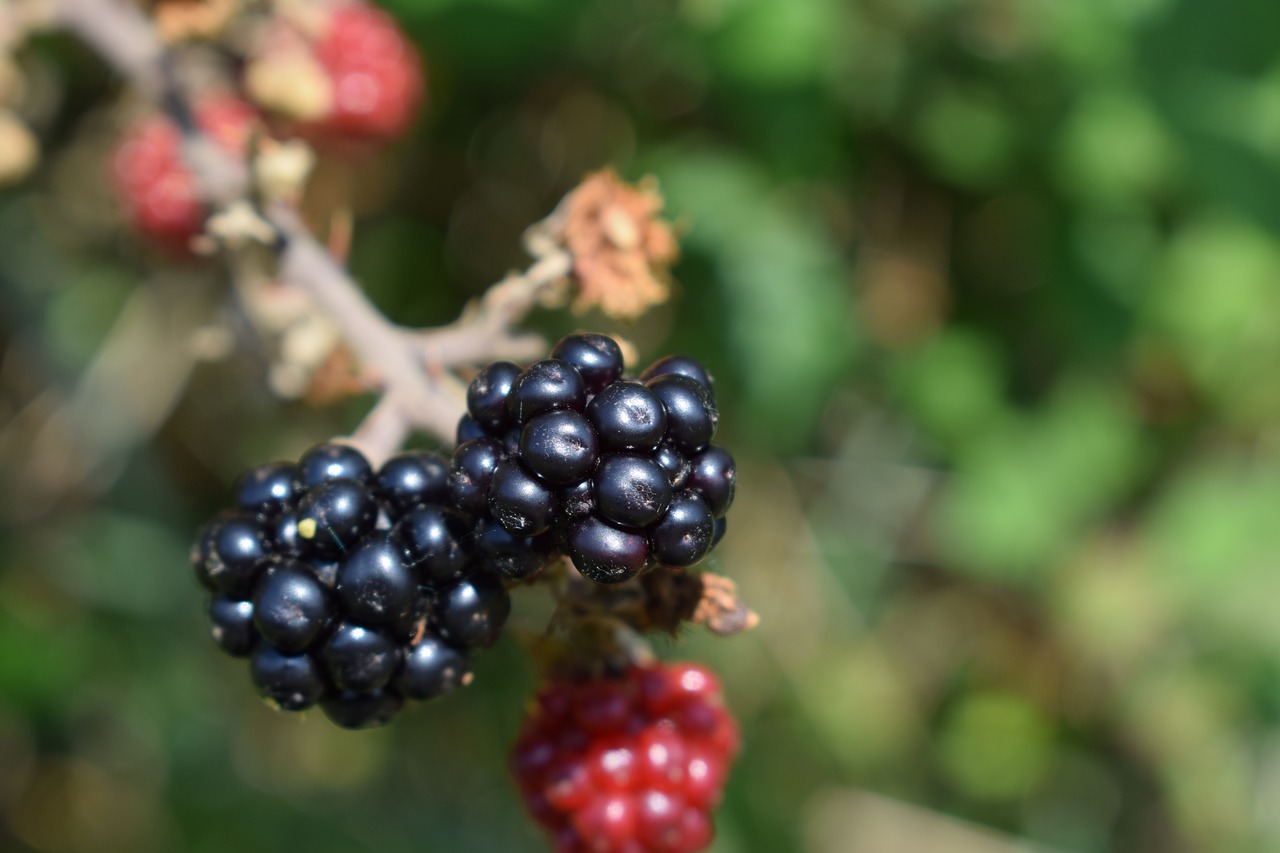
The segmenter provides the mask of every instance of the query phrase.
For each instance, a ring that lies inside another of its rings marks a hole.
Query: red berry
[[[190,240],[203,229],[206,208],[195,179],[181,159],[181,135],[176,125],[164,115],[156,114],[140,119],[127,131],[117,145],[111,158],[112,177],[126,216],[139,232],[165,246],[180,251],[187,251]],[[255,114],[251,107],[239,100],[225,96],[208,99],[196,108],[197,125],[227,153],[240,154],[244,152]]]
[[[632,669],[620,678],[602,678],[575,684],[556,681],[543,689],[513,751],[511,763],[531,817],[551,833],[554,849],[574,853],[693,853],[708,847],[714,835],[709,812],[719,801],[728,766],[738,744],[738,727],[722,704],[718,681],[701,666],[676,664]]]
[[[361,2],[351,2],[335,8],[315,49],[315,56],[330,77],[333,99],[331,113],[313,126],[316,135],[338,137],[354,141],[389,141],[399,137],[407,130],[422,99],[424,87],[423,72],[415,49],[390,15],[375,7]]]

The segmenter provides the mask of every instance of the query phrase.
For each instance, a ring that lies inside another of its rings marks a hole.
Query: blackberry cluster
[[[697,853],[710,845],[714,833],[710,814],[718,803],[730,764],[739,747],[739,728],[723,704],[717,679],[705,669],[693,664],[656,665],[631,669],[620,678],[601,678],[578,683],[553,681],[540,692],[533,713],[528,717],[511,755],[511,766],[530,816],[551,835],[555,849],[564,853],[631,851],[635,853]]]
[[[283,710],[300,711],[318,704],[334,723],[351,729],[384,724],[399,711],[406,699],[428,699],[470,682],[470,654],[495,642],[510,611],[510,600],[500,578],[477,563],[472,545],[471,522],[451,506],[446,460],[429,452],[407,452],[391,458],[376,473],[358,450],[339,444],[323,444],[308,451],[297,463],[272,463],[245,472],[235,486],[238,509],[218,515],[201,533],[191,554],[197,578],[212,594],[209,611],[213,640],[229,655],[249,658],[250,675],[260,694]]]
[[[483,367],[468,388],[468,412],[459,423],[449,482],[455,505],[478,518],[478,545],[492,569],[515,579],[538,571],[559,549],[569,557],[582,575],[599,583],[622,583],[655,564],[688,568],[707,556],[725,531],[725,514],[733,499],[736,473],[732,456],[711,443],[719,421],[710,378],[700,363],[681,355],[660,359],[635,379],[623,377],[623,353],[613,339],[600,334],[575,334],[560,340],[547,359],[523,368],[505,360]]]

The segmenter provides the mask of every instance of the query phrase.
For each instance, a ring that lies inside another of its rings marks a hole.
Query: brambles
[[[542,553],[550,536],[584,576],[599,583],[622,583],[657,563],[683,569],[704,560],[718,540],[716,524],[732,502],[737,470],[729,453],[710,444],[719,420],[709,375],[696,361],[680,355],[659,360],[644,372],[645,382],[623,377],[622,351],[612,339],[598,334],[574,334],[559,341],[549,358],[522,369],[508,362],[493,363],[479,372],[468,390],[468,412],[457,428],[461,443],[454,455],[450,483],[457,506],[470,513],[489,516],[514,537],[529,537],[530,548]]]
[[[645,851],[649,853],[694,853],[709,847],[714,835],[711,814],[720,799],[725,778],[739,746],[738,726],[724,706],[716,678],[700,665],[679,663],[630,668],[623,675],[577,681],[551,681],[541,690],[511,755],[511,768],[530,816],[548,832],[557,851]]]
[[[137,231],[161,245],[177,252],[188,252],[190,240],[202,231],[208,212],[195,176],[184,163],[181,152],[182,135],[178,126],[166,116],[154,114],[140,119],[127,130],[114,150],[110,162],[111,176],[126,217]],[[229,96],[210,97],[195,108],[195,118],[200,130],[228,153],[243,155],[256,114],[248,104]]]
[[[239,509],[218,515],[201,533],[192,554],[197,579],[214,594],[209,609],[212,637],[228,655],[250,658],[251,678],[261,694],[282,709],[300,711],[318,704],[336,724],[353,729],[384,724],[399,711],[405,698],[428,699],[470,683],[469,655],[497,639],[511,606],[502,582],[478,566],[467,522],[446,502],[445,460],[428,452],[407,452],[391,458],[375,473],[361,453],[345,445],[324,444],[310,450],[296,463],[268,463],[243,474],[234,488]]]

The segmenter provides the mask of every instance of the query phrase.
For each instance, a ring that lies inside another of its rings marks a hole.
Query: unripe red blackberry
[[[739,747],[738,727],[724,706],[716,678],[696,664],[657,664],[632,668],[623,675],[575,682],[552,681],[542,689],[511,753],[510,765],[529,815],[548,832],[556,850],[587,851],[635,850],[650,853],[695,853],[709,846],[713,837],[711,813],[719,801],[729,767]]]
[[[166,248],[181,253],[188,253],[190,240],[203,230],[207,209],[194,176],[181,159],[181,131],[167,116],[154,114],[142,118],[127,129],[110,156],[110,173],[126,218],[139,233]],[[208,98],[196,107],[195,118],[199,129],[229,154],[242,155],[257,114],[249,105],[228,95]]]

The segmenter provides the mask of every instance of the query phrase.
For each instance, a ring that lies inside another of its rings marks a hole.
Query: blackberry
[[[695,360],[686,356],[677,355],[665,357],[655,362],[644,371],[641,376],[642,381],[648,382],[661,376],[674,375],[681,375],[697,381],[709,392],[714,392],[712,379],[703,366]]]
[[[434,614],[435,621],[444,639],[465,647],[482,647],[491,645],[498,637],[511,609],[510,599],[505,588],[495,576],[485,573],[476,573],[443,591],[437,599]]]
[[[338,726],[349,729],[361,729],[382,726],[389,722],[403,707],[404,699],[394,691],[381,689],[369,692],[343,691],[323,701],[321,707],[325,715]]]
[[[720,447],[710,447],[692,460],[691,472],[688,481],[688,487],[702,495],[716,518],[723,517],[731,505],[734,497],[736,485],[736,467],[732,456]]]
[[[471,676],[468,658],[464,652],[436,637],[428,635],[406,652],[403,664],[395,682],[396,689],[406,698],[417,699],[429,699],[449,692],[470,682]]]
[[[393,514],[401,514],[417,506],[446,503],[449,498],[448,476],[450,464],[440,455],[424,451],[412,451],[393,456],[384,463],[374,479],[374,494],[386,509]]]
[[[514,420],[523,423],[543,412],[560,409],[581,410],[585,404],[586,389],[583,377],[573,365],[558,359],[547,359],[533,364],[523,370],[515,380],[506,401],[508,415]]]
[[[680,374],[665,374],[649,380],[648,387],[660,399],[667,416],[667,434],[677,447],[688,452],[701,451],[711,440],[718,424],[718,413],[710,391],[703,385],[695,380]]]
[[[488,437],[488,434],[482,426],[478,423],[468,414],[464,414],[460,419],[455,434],[455,445],[460,445],[471,440]]]
[[[477,549],[481,566],[503,577],[514,580],[523,579],[537,574],[554,559],[554,545],[549,536],[522,536],[511,533],[493,518],[479,521],[476,537]]]
[[[214,589],[228,594],[244,596],[251,591],[259,569],[269,555],[266,547],[260,522],[248,515],[237,514],[224,519],[212,532],[212,538],[207,556],[203,564],[203,572]]]
[[[581,333],[568,336],[560,340],[551,351],[550,356],[573,365],[581,375],[588,393],[596,394],[621,377],[624,365],[622,350],[614,340],[604,335],[592,333]]]
[[[270,515],[281,511],[290,506],[295,498],[295,482],[297,478],[297,470],[292,464],[282,462],[264,465],[247,471],[238,478],[234,487],[237,503],[246,511],[261,515]]]
[[[486,437],[459,444],[454,453],[448,482],[453,501],[459,509],[473,515],[482,515],[487,511],[489,491],[494,472],[506,454],[498,441]]]
[[[644,527],[656,521],[666,510],[672,498],[672,486],[664,470],[650,457],[631,454],[617,454],[603,458],[593,478],[595,509],[603,518],[616,524],[632,527]]]
[[[429,586],[437,586],[457,579],[466,571],[472,560],[469,525],[463,516],[446,507],[435,505],[420,507],[407,513],[394,528],[394,536],[401,547],[406,561],[416,574],[419,583]]]
[[[556,521],[556,525],[563,528],[571,521],[591,513],[595,507],[594,494],[594,487],[591,480],[585,480],[577,484],[561,490],[557,497],[558,503]]]
[[[298,517],[296,511],[285,510],[268,522],[265,534],[272,547],[273,552],[278,555],[291,556],[299,556],[302,549],[302,542],[298,532]]]
[[[523,428],[517,449],[522,463],[543,480],[553,485],[565,486],[578,482],[590,474],[598,458],[599,443],[594,427],[584,414],[575,411],[563,410],[544,413],[531,419]]]
[[[667,415],[659,398],[647,387],[638,383],[623,381],[611,385],[596,395],[587,408],[587,415],[597,431],[604,446],[619,450],[635,450],[647,452],[659,443],[667,427]]]
[[[348,479],[367,482],[371,479],[372,471],[370,464],[358,450],[350,446],[334,443],[325,443],[312,448],[305,453],[298,462],[298,489],[309,489],[329,480]]]
[[[691,472],[692,468],[690,461],[670,443],[665,442],[653,453],[653,459],[666,474],[673,488],[680,489],[685,485]]]
[[[338,689],[360,692],[368,692],[385,686],[395,674],[400,662],[400,648],[391,638],[375,630],[351,623],[343,623],[336,628],[322,649],[321,656],[332,682]]]
[[[505,360],[491,364],[480,370],[470,384],[467,393],[467,410],[473,421],[483,430],[490,433],[502,430],[508,423],[507,399],[516,380],[521,375],[521,367]]]
[[[529,472],[518,462],[509,459],[500,463],[494,473],[489,494],[489,509],[493,517],[511,533],[521,536],[533,536],[544,532],[549,529],[555,509],[555,497],[550,488]]]
[[[618,528],[592,514],[571,523],[565,535],[566,549],[575,566],[583,576],[598,583],[610,584],[619,583],[634,577],[647,567],[650,555],[648,540],[642,533]]]
[[[303,652],[316,641],[328,625],[333,611],[327,588],[303,565],[296,561],[288,561],[272,570],[262,581],[255,593],[253,602],[254,624],[261,636],[278,650],[287,654]]]
[[[702,560],[713,546],[715,522],[711,509],[701,496],[691,490],[676,494],[664,516],[649,531],[650,543],[653,556],[658,562],[668,566],[688,567]]]
[[[211,635],[215,643],[225,652],[234,657],[245,657],[251,653],[258,639],[257,633],[253,626],[254,610],[252,602],[239,600],[220,595],[212,598],[209,608],[209,617],[211,628]]]
[[[364,536],[373,529],[377,520],[377,505],[372,495],[365,486],[353,479],[340,478],[322,481],[308,492],[299,503],[298,535],[306,552],[318,557],[339,558],[356,546]]]
[[[261,695],[283,710],[300,711],[313,706],[325,695],[326,686],[320,667],[313,658],[305,654],[289,655],[267,645],[259,645],[250,658],[250,671],[252,680]]]
[[[418,590],[412,571],[406,562],[404,552],[389,532],[379,531],[367,536],[342,563],[338,570],[335,592],[347,615],[361,624],[370,625],[390,624],[401,618],[411,609]]]

